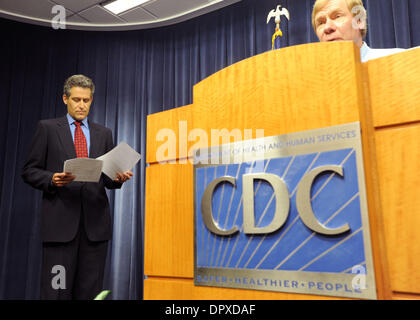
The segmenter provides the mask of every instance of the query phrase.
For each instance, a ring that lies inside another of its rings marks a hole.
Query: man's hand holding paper
[[[103,160],[103,165],[102,172],[112,179],[118,182],[122,183],[131,178],[133,174],[130,170],[141,159],[141,155],[133,149],[125,142],[121,142],[120,144],[110,151],[102,156],[97,158],[97,160]]]
[[[123,173],[117,173],[117,177],[114,181],[121,183],[123,183],[128,180],[133,176],[133,172],[129,171],[127,171]]]
[[[96,159],[84,158],[78,158],[66,160],[64,164],[63,172],[53,174],[52,183],[56,186],[60,187],[73,181],[90,182],[98,182],[102,173],[102,172],[115,181],[119,183],[123,183],[131,178],[134,174],[129,170],[141,159],[141,155],[124,142],[121,142],[118,146],[102,156]]]
[[[73,181],[88,182],[98,182],[100,178],[102,170],[103,162],[99,160],[87,158],[76,158],[68,160],[64,161],[64,166],[63,173],[70,173],[75,177]]]
[[[61,187],[73,181],[76,177],[70,173],[68,172],[63,172],[59,173],[54,173],[53,177],[51,182],[57,187]]]

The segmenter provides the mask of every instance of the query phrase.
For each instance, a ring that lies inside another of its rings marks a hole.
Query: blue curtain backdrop
[[[274,31],[273,21],[266,25],[266,16],[278,3],[288,8],[292,20],[288,23],[282,20],[282,47],[317,41],[312,29],[310,19],[313,0],[244,0],[234,5],[176,25],[156,29],[120,32],[91,32],[59,30],[0,19],[1,50],[0,56],[0,299],[37,299],[39,294],[39,280],[40,262],[39,217],[41,194],[23,183],[20,174],[36,124],[41,119],[63,116],[67,111],[61,99],[63,80],[71,74],[82,73],[93,78],[97,88],[89,118],[112,129],[115,143],[125,141],[143,154],[143,161],[134,169],[135,177],[120,190],[109,193],[114,218],[114,236],[109,248],[105,287],[112,290],[112,299],[142,299],[145,157],[146,115],[191,103],[193,85],[217,71],[236,62],[271,49],[271,36]],[[369,29],[366,41],[375,48],[398,47],[407,48],[420,45],[420,0],[366,0]]]

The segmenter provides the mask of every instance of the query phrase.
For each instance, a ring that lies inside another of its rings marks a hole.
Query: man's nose
[[[329,34],[335,31],[336,29],[336,27],[334,23],[331,19],[327,19],[325,26],[324,31],[325,34]]]

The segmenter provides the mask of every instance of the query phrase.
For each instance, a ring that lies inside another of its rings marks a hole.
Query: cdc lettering
[[[245,234],[266,234],[274,232],[282,227],[288,218],[290,206],[289,192],[286,184],[278,175],[267,173],[251,173],[242,175],[243,215],[243,230]],[[302,221],[308,228],[317,233],[325,235],[336,235],[341,234],[350,230],[348,223],[336,228],[328,228],[319,222],[315,216],[312,209],[310,196],[312,185],[316,177],[321,173],[331,171],[343,177],[343,170],[342,166],[332,165],[328,165],[315,168],[309,172],[302,178],[297,187],[296,200],[296,205],[298,213]],[[254,180],[263,180],[269,183],[273,189],[276,200],[276,206],[274,216],[270,224],[263,227],[255,227],[254,202]],[[239,231],[239,227],[235,226],[227,230],[221,228],[213,218],[212,205],[212,199],[215,188],[221,183],[226,182],[236,186],[236,178],[229,176],[223,176],[212,181],[207,187],[203,194],[201,201],[201,212],[203,221],[208,229],[214,234],[222,236],[227,236],[232,235]]]

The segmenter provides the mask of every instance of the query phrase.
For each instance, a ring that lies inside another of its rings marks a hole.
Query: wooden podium
[[[351,42],[305,44],[267,52],[239,62],[212,75],[194,86],[193,104],[148,116],[147,128],[146,210],[145,215],[145,264],[144,299],[331,299],[331,297],[262,291],[194,286],[193,173],[193,166],[188,160],[194,147],[207,147],[207,141],[190,132],[195,129],[211,138],[211,129],[263,129],[266,137],[360,121],[361,126],[369,220],[378,299],[420,299],[420,293],[420,170],[420,49],[411,50],[361,64],[359,49]],[[223,142],[208,141],[216,145]]]

